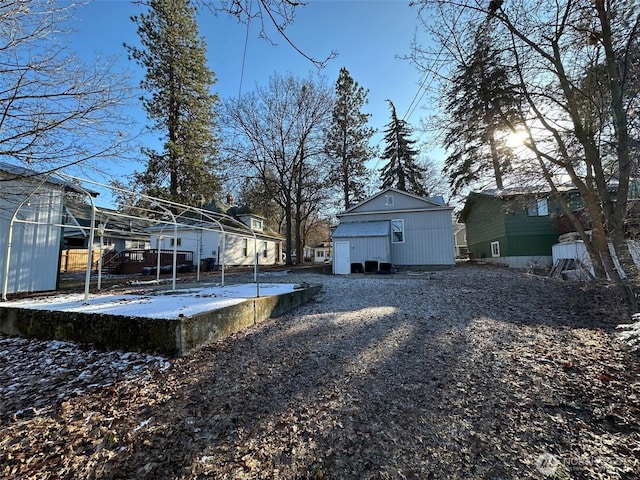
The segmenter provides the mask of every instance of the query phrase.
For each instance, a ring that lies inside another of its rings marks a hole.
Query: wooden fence
[[[61,253],[60,272],[63,273],[86,272],[88,256],[88,249],[63,249]],[[99,250],[95,249],[92,252],[92,265],[99,257]]]

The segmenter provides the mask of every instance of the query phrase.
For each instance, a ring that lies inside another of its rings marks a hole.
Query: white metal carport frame
[[[177,238],[178,226],[184,226],[195,230],[216,232],[221,234],[222,244],[221,282],[224,287],[225,267],[226,236],[232,229],[234,234],[244,232],[248,238],[254,238],[254,252],[257,252],[257,236],[250,227],[228,215],[162,199],[66,174],[57,172],[35,177],[40,180],[35,187],[14,210],[10,219],[5,252],[4,274],[2,288],[2,301],[6,301],[8,292],[8,279],[10,270],[11,244],[14,224],[19,223],[44,224],[40,222],[35,222],[19,219],[19,212],[39,189],[52,178],[63,182],[74,192],[81,195],[91,205],[91,218],[89,227],[73,224],[73,228],[88,232],[89,236],[88,248],[91,253],[97,231],[101,241],[105,233],[129,233],[124,230],[105,230],[106,223],[96,224],[98,217],[118,216],[124,219],[134,219],[145,218],[157,225],[169,226],[173,228],[173,239]],[[99,188],[128,199],[127,203],[119,203],[117,212],[98,207],[94,202],[95,193],[89,189],[88,185]],[[92,255],[88,254],[84,291],[84,303],[89,304],[89,293],[92,269]],[[172,291],[176,291],[177,263],[177,241],[173,241]],[[254,257],[254,278],[256,285],[256,297],[260,297],[260,287],[258,275],[258,258],[257,253]],[[197,280],[200,281],[200,248],[198,248]],[[46,225],[64,228],[70,226],[62,222],[60,223],[47,223]],[[100,289],[102,272],[99,264],[97,269],[98,287]]]

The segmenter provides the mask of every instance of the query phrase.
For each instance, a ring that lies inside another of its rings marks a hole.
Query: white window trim
[[[392,243],[398,243],[396,244],[405,243],[405,236],[404,219],[392,219],[391,222],[391,239]],[[395,222],[399,222],[400,226],[400,230],[402,237],[403,238],[399,241],[395,240],[393,227]]]
[[[495,242],[491,242],[491,256],[494,258],[500,257],[500,242],[498,241],[493,241]]]

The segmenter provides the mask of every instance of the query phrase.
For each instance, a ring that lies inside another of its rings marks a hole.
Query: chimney
[[[232,194],[228,193],[226,197],[226,202],[229,206],[233,206],[234,200]]]

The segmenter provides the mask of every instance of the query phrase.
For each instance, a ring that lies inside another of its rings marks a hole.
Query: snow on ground
[[[215,310],[239,303],[257,296],[270,296],[293,292],[300,285],[285,283],[267,283],[263,284],[249,283],[228,286],[206,285],[188,289],[172,291],[149,290],[115,294],[111,293],[89,295],[88,304],[85,303],[83,294],[67,294],[51,296],[45,296],[0,303],[0,308],[5,307],[73,312],[98,313],[160,319],[174,319],[180,317],[189,317],[207,311]]]

